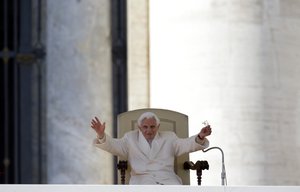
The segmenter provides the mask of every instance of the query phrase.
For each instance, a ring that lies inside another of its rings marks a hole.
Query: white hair
[[[139,117],[137,121],[139,127],[140,126],[141,126],[143,120],[145,119],[149,119],[154,118],[156,121],[156,125],[159,125],[160,124],[160,120],[157,116],[157,115],[152,112],[146,112],[144,113]]]

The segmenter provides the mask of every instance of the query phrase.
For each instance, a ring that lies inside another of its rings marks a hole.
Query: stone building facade
[[[212,146],[219,146],[224,150],[228,185],[299,185],[300,170],[299,139],[300,113],[299,59],[300,3],[296,0],[208,0],[204,1],[192,0],[185,1],[163,0],[127,0],[128,14],[128,109],[147,107],[166,108],[189,114],[191,135],[197,133],[203,120],[208,120],[213,128],[213,134],[210,138]],[[107,132],[113,134],[113,118],[111,62],[110,0],[47,0],[46,5],[46,44],[47,48],[46,69],[46,96],[47,164],[47,184],[112,184],[114,168],[112,155],[92,147],[91,142],[95,135],[89,124],[91,118],[98,114],[107,124]],[[209,162],[212,170],[203,173],[203,185],[220,185],[220,155],[218,151],[203,154],[200,152],[191,154],[193,160],[206,158]]]

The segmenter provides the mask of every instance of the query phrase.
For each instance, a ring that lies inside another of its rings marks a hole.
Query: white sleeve
[[[93,145],[114,155],[125,158],[127,158],[127,151],[128,153],[127,146],[127,139],[126,135],[122,138],[118,139],[110,137],[109,135],[105,134],[105,135],[103,138],[99,139],[100,138],[95,138],[93,142]]]
[[[197,135],[195,135],[188,138],[177,138],[174,143],[175,149],[175,155],[178,156],[182,155],[183,154],[192,152],[205,149],[206,148],[209,146],[209,140],[205,138],[206,139],[201,140],[198,138],[197,140]]]

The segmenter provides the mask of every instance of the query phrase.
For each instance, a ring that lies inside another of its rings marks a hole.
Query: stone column
[[[299,128],[300,124],[299,85],[300,77],[299,73],[300,25],[300,2],[296,0],[282,1],[274,0],[214,0],[200,1],[196,0],[182,1],[167,0],[163,1],[153,0],[150,4],[150,24],[151,34],[150,38],[151,82],[150,96],[151,107],[167,108],[188,114],[190,122],[190,134],[196,134],[202,126],[202,121],[208,120],[213,128],[213,134],[210,138],[212,146],[218,146],[224,149],[225,155],[225,161],[229,185],[299,185],[300,169],[299,141],[300,135]],[[207,159],[210,164],[210,170],[203,172],[202,185],[221,185],[221,154],[217,151],[212,151],[204,154],[200,152],[192,154],[192,160]]]
[[[128,90],[128,106],[129,110],[141,108],[149,107],[149,43],[149,20],[148,16],[149,12],[149,4],[148,0],[127,0],[128,16],[128,21],[127,19],[128,27]]]
[[[97,115],[102,120],[107,122],[107,132],[111,133],[112,115],[111,54],[110,35],[110,0],[63,0],[48,0],[47,5],[47,83],[47,116],[48,144],[47,149],[48,179],[48,183],[53,184],[113,184],[113,174],[112,155],[97,149],[92,146],[92,139],[95,138],[95,133],[90,127],[90,122],[93,117]]]

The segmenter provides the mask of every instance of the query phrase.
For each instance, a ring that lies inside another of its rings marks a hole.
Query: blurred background
[[[299,63],[300,51],[300,1],[296,0],[82,0],[1,0],[0,56],[1,90],[0,111],[0,184],[115,184],[117,179],[116,161],[113,156],[92,146],[95,133],[90,127],[90,121],[95,116],[106,122],[108,135],[116,136],[116,118],[119,113],[130,110],[148,107],[169,109],[189,115],[189,135],[197,134],[206,119],[213,129],[213,134],[209,137],[211,145],[221,147],[224,151],[228,185],[300,185],[300,175],[300,118],[300,67]],[[202,185],[213,186],[221,185],[221,153],[215,149],[205,153],[196,151],[190,155],[192,161],[207,160],[210,166],[209,170],[203,170]],[[191,171],[192,185],[196,185],[196,173]]]

